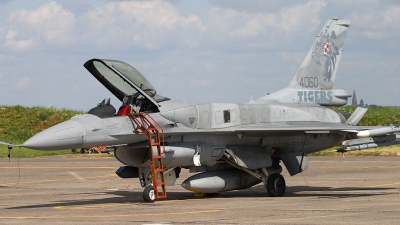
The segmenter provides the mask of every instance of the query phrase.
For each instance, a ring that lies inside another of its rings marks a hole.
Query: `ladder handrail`
[[[167,197],[166,193],[164,171],[164,167],[162,157],[163,152],[165,152],[164,137],[164,132],[162,126],[148,114],[140,113],[138,114],[128,114],[128,117],[135,123],[136,127],[133,132],[137,134],[139,129],[147,138],[149,143],[150,167],[152,176],[153,186],[155,193],[156,199],[161,198],[165,198]],[[159,196],[158,189],[158,185],[161,185],[163,194]],[[153,151],[153,146],[157,146],[157,154],[155,157]],[[160,174],[161,181],[159,182],[157,181],[157,177],[156,173]],[[153,143],[152,134],[152,130],[156,139]],[[155,159],[158,163],[158,169],[155,168]],[[160,137],[160,133],[159,128],[161,131],[161,139]],[[155,123],[158,127],[158,128],[153,124]],[[139,116],[140,120],[136,117]],[[162,143],[162,149],[160,148]]]

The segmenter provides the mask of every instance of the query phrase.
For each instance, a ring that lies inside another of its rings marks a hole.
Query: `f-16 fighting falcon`
[[[143,195],[145,201],[150,202],[167,196],[166,186],[174,185],[182,169],[186,169],[195,174],[184,181],[181,186],[186,189],[197,193],[210,194],[248,188],[263,182],[271,198],[284,196],[286,186],[284,178],[281,174],[283,162],[291,177],[309,168],[307,154],[342,145],[337,151],[344,152],[400,143],[396,139],[396,134],[400,129],[395,127],[366,127],[356,126],[367,110],[360,107],[351,115],[332,110],[324,106],[341,106],[347,104],[347,99],[352,96],[345,89],[333,89],[347,31],[351,21],[340,19],[333,19],[326,22],[287,87],[245,104],[219,103],[197,104],[173,100],[159,95],[147,79],[137,70],[124,62],[112,60],[91,59],[83,65],[91,74],[122,102],[122,106],[117,110],[106,113],[92,110],[87,114],[75,116],[69,120],[49,128],[35,135],[21,145],[15,145],[2,142],[10,147],[20,146],[37,150],[54,150],[83,148],[95,146],[114,146],[115,157],[123,164],[116,172],[121,178],[138,178],[144,190]]]

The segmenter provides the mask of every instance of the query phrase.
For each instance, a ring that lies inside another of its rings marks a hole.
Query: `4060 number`
[[[305,88],[318,88],[318,77],[301,77],[300,84],[299,82],[300,86],[301,86]]]

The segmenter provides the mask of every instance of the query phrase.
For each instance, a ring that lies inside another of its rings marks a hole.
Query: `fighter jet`
[[[286,88],[254,100],[246,104],[220,103],[198,104],[172,100],[159,94],[146,78],[135,68],[121,61],[97,59],[88,60],[84,66],[91,74],[123,103],[117,113],[95,113],[79,115],[39,133],[20,145],[7,144],[11,147],[18,146],[40,150],[78,149],[94,146],[114,146],[115,157],[123,164],[116,172],[121,178],[138,178],[142,187],[144,201],[151,202],[167,196],[166,186],[174,185],[182,169],[186,169],[195,174],[184,181],[180,186],[196,193],[211,194],[248,188],[263,182],[270,196],[279,197],[284,195],[286,187],[285,179],[281,174],[282,170],[281,161],[291,176],[305,171],[309,167],[307,154],[342,145],[338,151],[343,152],[399,143],[394,132],[399,132],[400,128],[393,127],[364,127],[356,126],[367,110],[359,107],[351,116],[325,107],[346,105],[351,94],[343,89],[333,89],[346,34],[351,21],[340,19],[333,19],[327,21]]]

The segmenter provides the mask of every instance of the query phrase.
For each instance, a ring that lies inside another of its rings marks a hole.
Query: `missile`
[[[396,136],[395,134],[391,134],[389,135],[379,136],[363,138],[353,139],[343,141],[342,144],[344,146],[349,146],[365,144],[374,143],[390,142],[396,140]]]
[[[400,127],[383,127],[385,128],[380,128],[369,130],[361,131],[357,133],[358,138],[359,137],[363,137],[378,136],[385,135],[391,133],[400,132]]]
[[[134,128],[130,119],[126,116],[119,116],[102,119],[94,115],[88,114],[74,116],[69,120],[51,127],[37,134],[29,139],[20,146],[37,150],[56,150],[71,149],[84,148],[96,146],[114,145],[145,141],[148,139],[143,135],[135,135],[133,132]]]
[[[388,146],[398,144],[400,144],[400,141],[390,141],[390,142],[372,143],[358,145],[350,146],[343,148],[337,149],[336,152],[344,152],[360,150],[365,149],[371,148],[375,148],[383,146]]]
[[[375,148],[379,146],[375,143],[371,143],[369,144],[365,144],[353,146],[349,146],[345,148],[342,148],[335,151],[339,152],[344,152],[360,150],[365,149],[371,148]]]
[[[228,169],[230,170],[214,171],[201,173],[190,177],[184,181],[181,185],[184,188],[191,191],[199,193],[216,193],[226,191],[243,189],[248,188],[257,184],[262,181],[255,177],[243,171],[235,169]]]

